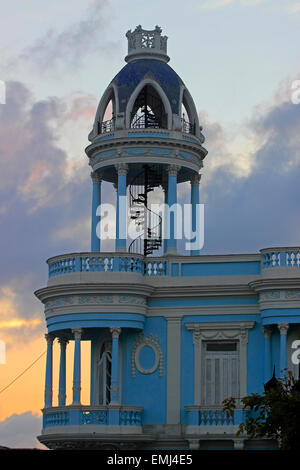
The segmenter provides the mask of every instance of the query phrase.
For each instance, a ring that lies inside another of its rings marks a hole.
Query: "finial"
[[[134,31],[128,30],[126,34],[128,41],[128,54],[125,58],[125,62],[129,62],[138,58],[152,58],[161,60],[165,62],[169,62],[169,58],[167,54],[167,36],[161,36],[162,30],[157,24],[154,30],[147,30],[143,29],[141,25],[138,25]]]

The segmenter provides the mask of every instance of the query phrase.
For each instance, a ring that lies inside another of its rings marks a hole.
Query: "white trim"
[[[97,124],[98,122],[102,122],[105,111],[108,104],[111,98],[114,102],[115,106],[115,115],[116,117],[119,111],[118,91],[116,85],[112,82],[106,89],[102,96],[97,109],[94,122],[93,129],[93,134],[93,138],[97,136],[98,132],[97,131]]]

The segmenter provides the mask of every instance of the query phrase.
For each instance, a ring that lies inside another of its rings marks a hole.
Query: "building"
[[[290,367],[298,378],[298,366],[292,363],[292,344],[300,335],[300,248],[266,248],[256,254],[200,255],[199,246],[192,245],[189,256],[177,253],[176,216],[170,211],[168,237],[162,227],[167,227],[166,217],[150,211],[150,194],[159,191],[168,207],[177,203],[178,182],[190,182],[191,204],[191,229],[201,231],[198,215],[200,172],[206,152],[194,102],[183,82],[168,64],[167,39],[159,27],[147,32],[140,27],[127,33],[128,47],[127,63],[111,82],[100,101],[86,151],[92,171],[92,213],[91,252],[58,255],[48,260],[49,270],[48,284],[34,293],[45,306],[47,351],[43,428],[38,440],[50,448],[117,449],[148,449],[269,448],[277,445],[270,441],[251,441],[245,436],[237,438],[236,431],[244,415],[239,408],[229,420],[222,411],[222,400],[228,396],[241,397],[253,392],[262,392],[264,384],[271,378],[274,365],[278,374]],[[115,252],[100,252],[99,223],[99,207],[101,203],[101,180],[114,184],[117,192]],[[66,346],[74,340],[73,389],[73,403],[66,404]],[[58,406],[53,406],[52,394],[53,342],[56,337],[60,344],[59,386]],[[91,368],[90,403],[81,404],[81,368]],[[130,241],[126,237],[126,193],[129,206],[130,218],[142,233]],[[81,364],[81,341],[91,341],[90,363]],[[112,119],[106,119],[110,105],[112,109]]]

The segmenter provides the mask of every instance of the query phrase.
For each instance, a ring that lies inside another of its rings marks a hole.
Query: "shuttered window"
[[[226,342],[221,341],[217,342],[203,342],[203,360],[202,389],[203,405],[222,405],[222,401],[226,398],[231,397],[239,398],[239,346],[238,342]]]

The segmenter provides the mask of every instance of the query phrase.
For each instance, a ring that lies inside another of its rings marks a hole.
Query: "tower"
[[[100,251],[101,239],[104,235],[98,226],[100,218],[97,208],[101,203],[101,181],[112,183],[117,189],[116,232],[115,252],[127,252],[146,256],[177,253],[176,234],[176,211],[178,183],[191,181],[191,229],[196,229],[196,207],[199,202],[199,171],[207,151],[201,146],[204,141],[195,105],[189,91],[174,70],[168,65],[169,59],[167,52],[167,37],[161,35],[162,31],[158,26],[152,31],[145,31],[139,25],[133,32],[128,31],[126,35],[128,40],[128,54],[125,59],[127,63],[109,84],[100,101],[95,118],[93,129],[89,136],[91,143],[86,150],[92,170],[93,190],[91,251],[95,252]],[[149,197],[155,189],[164,194],[165,212],[161,214],[150,209]],[[137,227],[136,236],[131,239],[127,236],[126,195],[128,196],[130,219]],[[199,250],[193,250],[193,254],[198,254]]]

